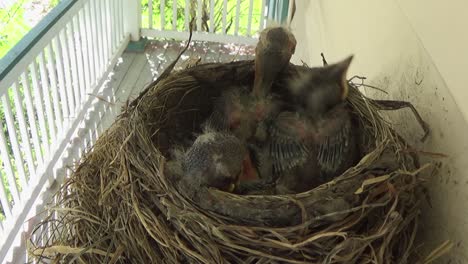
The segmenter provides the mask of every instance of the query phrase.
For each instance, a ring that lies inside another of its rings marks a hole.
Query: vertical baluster
[[[116,38],[117,34],[116,35],[117,29],[117,20],[115,9],[115,5],[116,1],[114,0],[112,0],[109,2],[110,6],[110,22],[111,28],[110,26],[111,38],[111,54],[115,53],[117,40]]]
[[[111,16],[110,1],[112,0],[106,0],[105,2],[106,6],[105,11],[106,9],[106,24],[105,24],[107,28],[106,29],[107,35],[106,33],[107,39],[107,62],[106,71],[108,66],[109,68],[111,58],[112,58],[113,53],[112,46],[112,31]]]
[[[91,85],[92,83],[90,75],[91,75],[90,70],[89,53],[88,40],[85,23],[85,11],[83,8],[77,15],[79,31],[79,35],[81,36],[81,42],[80,40],[82,52],[82,58],[84,78],[84,84],[83,97],[86,97],[86,92],[90,90],[91,89]]]
[[[60,134],[64,131],[62,126],[63,122],[62,112],[59,104],[60,100],[58,94],[58,90],[57,86],[58,82],[57,79],[57,75],[55,63],[55,59],[52,54],[52,49],[51,44],[46,47],[46,56],[48,63],[48,73],[49,71],[51,89],[52,97],[54,112],[56,118],[55,121],[55,125],[56,123],[58,133],[56,134]],[[61,59],[60,57],[59,60]]]
[[[92,11],[90,2],[87,2],[86,6],[84,8],[85,13],[86,31],[87,46],[88,48],[89,62],[88,66],[90,73],[90,85],[97,83],[97,78],[96,74],[97,68],[97,62],[96,64],[97,58],[95,52],[95,46],[93,42],[93,31],[94,29],[91,24],[92,24]]]
[[[189,24],[191,20],[189,11],[190,9],[190,0],[186,0],[185,2],[185,6],[184,10],[185,14],[184,17],[185,15],[185,28],[188,32],[189,28]]]
[[[215,4],[214,0],[210,0],[210,28],[209,32],[213,33],[214,31],[215,22],[214,19],[215,19],[214,16],[215,9],[214,11]]]
[[[235,26],[234,35],[238,36],[237,35],[239,34],[239,29],[240,17],[241,13],[240,15],[240,9],[241,1],[239,0],[237,0],[236,10],[235,21]]]
[[[174,31],[178,30],[177,29],[177,0],[173,0],[173,4],[172,7],[173,11],[172,24],[173,24],[172,26]]]
[[[122,0],[117,0],[118,6],[118,20],[119,30],[118,41],[120,45],[120,41],[121,42],[124,35],[123,28],[123,5]]]
[[[18,82],[15,82],[12,87],[13,91],[13,95],[15,107],[17,115],[17,118],[21,135],[22,148],[24,152],[26,159],[27,164],[30,177],[35,174],[35,168],[32,149],[31,147],[30,136],[29,136],[27,124],[25,119],[23,106],[22,102],[22,98],[19,93],[18,88],[19,87]]]
[[[100,10],[101,16],[101,25],[102,29],[103,45],[103,49],[104,65],[103,72],[105,72],[107,68],[109,61],[109,55],[110,57],[109,50],[108,32],[107,17],[107,5],[106,7],[107,0],[101,0],[101,6]]]
[[[34,105],[36,109],[39,120],[39,125],[41,134],[42,142],[41,146],[44,151],[44,161],[48,159],[49,155],[49,142],[44,113],[43,105],[42,100],[41,94],[39,86],[39,80],[37,76],[37,68],[36,63],[34,60],[30,65],[30,69],[32,82],[33,86],[32,85],[34,96]]]
[[[71,74],[71,69],[72,67],[68,49],[66,29],[65,29],[60,32],[59,38],[60,40],[61,50],[63,53],[63,67],[65,74],[66,86],[66,90],[68,101],[70,118],[74,116],[75,114],[75,104],[76,106],[73,90],[73,82]]]
[[[69,99],[66,92],[66,88],[64,68],[63,61],[64,57],[62,52],[63,48],[60,44],[59,37],[58,35],[52,42],[54,47],[54,54],[56,59],[57,57],[56,64],[57,70],[58,80],[60,95],[60,99],[64,123],[62,124],[62,128],[65,130],[68,126],[70,116],[69,111]]]
[[[148,0],[148,21],[149,29],[152,29],[153,27],[153,0]]]
[[[248,17],[247,32],[247,36],[251,36],[251,30],[253,14],[253,0],[250,0],[249,5]]]
[[[43,52],[41,52],[38,57],[39,57],[39,69],[41,78],[41,82],[42,86],[39,92],[44,100],[45,104],[46,114],[46,119],[45,119],[48,126],[50,137],[51,140],[55,141],[56,139],[56,130],[55,125],[54,123],[55,119],[52,113],[51,101],[50,98],[49,79],[44,60],[44,56]]]
[[[36,160],[38,164],[38,166],[43,164],[44,160],[41,150],[41,146],[39,138],[39,133],[36,124],[37,123],[36,118],[35,111],[33,106],[33,102],[28,78],[24,72],[21,76],[21,81],[23,86],[23,90],[25,97],[26,110],[27,110],[28,123],[31,129],[30,131],[33,139],[34,151],[36,156]]]
[[[261,12],[259,20],[259,31],[262,31],[264,28],[265,10],[265,0],[261,0]]]
[[[96,57],[99,61],[99,68],[98,72],[97,79],[99,79],[104,71],[105,63],[103,53],[104,55],[104,45],[102,35],[102,25],[101,20],[102,22],[100,10],[100,1],[91,1],[95,4],[94,5],[95,22],[94,27],[94,28],[98,29],[95,31],[95,43],[98,45],[95,45],[97,49],[96,53],[97,57]]]
[[[165,28],[165,0],[160,0],[160,18],[161,26],[161,30],[164,30]]]
[[[78,71],[75,46],[74,39],[74,34],[72,22],[71,21],[66,25],[67,31],[67,38],[68,48],[70,60],[70,68],[72,75],[72,90],[74,95],[75,101],[75,110],[74,108],[75,113],[80,110],[78,110],[81,106],[80,102],[81,102],[79,85]]]
[[[19,141],[17,135],[14,123],[15,123],[11,109],[11,105],[7,96],[2,96],[1,100],[4,108],[5,119],[6,121],[8,134],[10,142],[11,147],[13,151],[14,160],[16,167],[16,171],[19,181],[19,185],[21,189],[26,188],[27,184],[26,175],[24,167],[24,161],[20,149]]]
[[[85,73],[83,65],[83,57],[84,57],[82,45],[82,41],[79,26],[79,20],[78,22],[79,16],[77,15],[71,20],[71,26],[73,30],[72,40],[74,41],[73,50],[74,48],[76,58],[76,62],[75,66],[77,70],[78,84],[76,88],[79,95],[80,100],[80,104],[85,101],[85,96],[87,88],[87,84],[85,81]]]
[[[227,0],[224,0],[223,3],[222,21],[222,26],[223,34],[227,34]]]
[[[120,38],[119,37],[119,26],[120,22],[119,17],[119,0],[115,0],[111,1],[113,3],[113,7],[114,29],[113,35],[114,33],[114,49],[117,49],[119,46]]]
[[[107,62],[107,57],[106,52],[107,54],[106,43],[106,29],[104,21],[105,21],[104,4],[104,0],[99,0],[101,1],[96,1],[97,5],[96,6],[96,17],[97,25],[96,23],[97,31],[97,38],[95,39],[99,40],[98,58],[100,59],[99,79],[104,76],[102,76],[102,75],[106,68]]]
[[[16,204],[20,203],[19,193],[13,169],[11,162],[10,156],[8,151],[7,142],[3,129],[0,132],[0,151],[3,164],[3,167],[7,181],[9,185],[9,189],[12,196],[13,200]],[[0,128],[4,127],[2,120],[0,120]],[[5,95],[2,96],[2,100],[3,102],[3,97],[5,97]]]
[[[2,207],[4,214],[7,219],[11,217],[12,215],[10,203],[8,201],[6,189],[6,185],[5,187],[2,179],[0,182],[0,203]],[[2,175],[2,173],[0,173],[0,178]],[[0,131],[0,133],[3,133],[3,131]],[[0,164],[1,167],[3,165],[1,164]]]
[[[197,27],[197,31],[203,31],[202,29],[202,25],[203,9],[203,5],[202,0],[198,0],[197,3],[197,14],[196,12],[197,20],[196,19]]]

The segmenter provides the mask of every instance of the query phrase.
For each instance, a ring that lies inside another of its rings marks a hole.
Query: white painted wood
[[[106,61],[107,63],[113,54],[112,43],[113,45],[112,36],[112,30],[113,32],[112,24],[112,20],[111,0],[106,0],[105,3],[106,8],[105,9],[106,18],[105,22],[106,28],[107,35],[106,33],[107,41],[107,49],[108,55]]]
[[[153,27],[153,0],[148,0],[148,26],[151,30]]]
[[[94,123],[93,132],[95,139],[106,129],[111,125],[120,111],[122,106],[128,98],[124,98],[121,91],[130,88],[134,86],[130,81],[133,75],[128,73],[132,70],[139,70],[138,63],[134,63],[136,57],[143,54],[129,53],[124,53],[122,56],[122,62],[114,69],[115,75],[108,85],[112,87],[111,89],[106,89],[104,93],[99,95],[109,101],[110,103],[100,101],[101,108],[95,111],[96,119],[99,121]],[[123,81],[126,81],[124,88],[123,86]]]
[[[241,15],[240,12],[241,1],[239,0],[237,0],[236,8],[235,23],[235,27],[234,34],[235,36],[239,35],[239,31],[240,15]]]
[[[64,25],[81,9],[85,1],[77,1],[66,13],[61,16],[58,20],[43,36],[28,52],[0,82],[0,95],[6,94],[6,89],[8,89],[18,78],[29,66],[32,60],[32,58],[36,58],[38,55],[63,28],[63,24]]]
[[[70,116],[69,111],[69,100],[67,96],[66,89],[65,77],[63,61],[64,57],[62,54],[62,48],[59,39],[59,35],[53,39],[54,55],[56,59],[56,64],[58,80],[58,84],[60,93],[60,100],[63,117],[63,121],[62,128],[67,128],[68,126]]]
[[[60,44],[60,49],[62,53],[63,57],[63,67],[65,75],[66,87],[66,93],[68,101],[69,113],[69,118],[72,118],[75,114],[75,97],[73,91],[73,83],[71,69],[71,62],[69,54],[69,51],[67,43],[67,39],[66,28],[64,28],[64,30],[60,32],[59,36]]]
[[[24,167],[24,161],[20,149],[19,141],[17,135],[14,123],[13,114],[12,114],[10,102],[6,96],[2,96],[1,101],[3,106],[7,128],[9,138],[9,142],[12,148],[13,152],[14,162],[16,167],[14,171],[17,175],[19,182],[19,186],[22,188],[26,187],[27,185],[26,175]],[[15,173],[10,176],[15,177]]]
[[[104,62],[104,67],[103,72],[107,69],[109,59],[112,54],[109,54],[109,37],[108,39],[109,34],[108,31],[109,31],[107,19],[108,18],[107,13],[107,8],[106,3],[107,5],[107,0],[103,0],[99,1],[101,5],[100,8],[101,19],[102,35],[100,36],[103,40],[103,52],[102,54]],[[103,77],[102,74],[101,77]]]
[[[119,45],[124,38],[125,33],[124,28],[124,22],[123,7],[124,5],[122,1],[124,0],[117,0],[118,5],[117,9],[118,27],[118,35]],[[133,34],[131,34],[132,40],[133,38]],[[139,37],[139,30],[138,32],[138,39]],[[141,24],[139,24],[139,27],[141,27]]]
[[[184,14],[185,16],[185,27],[186,31],[189,31],[189,25],[191,20],[189,11],[190,9],[190,0],[185,0]]]
[[[79,110],[81,99],[79,88],[80,86],[78,73],[76,49],[75,47],[74,32],[72,22],[71,20],[66,26],[67,38],[67,46],[69,54],[70,60],[70,65],[69,65],[71,72],[72,80],[72,84],[71,88],[74,95],[75,103],[74,108],[75,106],[75,111],[79,111]]]
[[[0,183],[0,204],[1,204],[6,220],[11,219],[12,215],[10,203],[8,201],[7,196],[6,189],[2,180]],[[3,133],[2,131],[1,133]]]
[[[224,34],[228,33],[226,32],[227,28],[227,0],[223,0],[223,4],[222,19],[222,33]]]
[[[93,31],[95,31],[95,28],[93,28],[92,19],[91,14],[92,16],[92,8],[90,3],[88,2],[86,6],[84,8],[85,15],[86,33],[88,53],[89,59],[88,68],[90,72],[90,82],[89,82],[91,85],[95,83],[97,78],[96,74],[97,70],[96,60],[97,60],[95,52],[96,48],[93,41],[94,40],[94,36]]]
[[[36,63],[34,60],[30,67],[30,72],[33,86],[34,100],[34,104],[39,121],[39,124],[42,142],[41,146],[44,151],[44,161],[48,160],[49,154],[49,140],[47,131],[45,118],[43,106],[42,101],[42,97],[40,91],[39,83],[37,75],[37,68]]]
[[[160,22],[161,24],[160,29],[163,30],[165,29],[165,15],[164,17],[165,11],[165,0],[160,0]]]
[[[202,26],[203,8],[203,4],[202,0],[197,0],[197,6],[196,19],[197,31],[204,31],[202,30]]]
[[[58,94],[58,90],[57,71],[56,73],[57,68],[55,63],[55,59],[52,54],[52,49],[51,47],[52,43],[46,47],[46,56],[48,64],[48,69],[50,80],[50,85],[52,97],[53,104],[54,114],[56,118],[55,123],[57,127],[57,133],[58,135],[62,133],[63,131],[63,126],[62,128],[63,120],[62,111],[60,107],[60,100]]]
[[[7,142],[3,129],[0,132],[0,149],[1,157],[3,165],[3,171],[5,172],[5,176],[9,185],[9,189],[15,204],[19,204],[20,202],[20,198],[18,188],[15,177],[13,169],[11,162],[11,158],[8,151]],[[3,123],[0,119],[0,127],[3,127]],[[2,102],[4,99],[5,95],[2,96]],[[3,108],[5,109],[5,105]]]
[[[253,7],[254,3],[253,0],[250,0],[249,3],[248,17],[247,32],[247,36],[251,36],[252,21],[253,17]],[[292,2],[291,0],[290,2]]]
[[[255,45],[259,39],[256,38],[240,36],[227,35],[217,34],[213,34],[205,32],[193,32],[192,40],[201,41],[210,41],[224,43],[233,43],[251,45]],[[162,38],[173,38],[177,40],[187,40],[189,34],[188,32],[168,31],[152,30],[146,29],[142,29],[141,32],[142,36],[146,37],[157,38],[155,37]]]
[[[18,215],[11,227],[6,231],[2,240],[10,242],[10,243],[0,243],[0,260],[4,259],[5,256],[9,250],[12,242],[20,230],[28,216],[43,209],[45,204],[41,204],[36,207],[33,207],[42,194],[47,193],[42,191],[49,178],[49,175],[53,175],[54,168],[61,159],[72,137],[77,131],[78,126],[81,122],[92,105],[93,98],[88,98],[71,125],[71,129],[68,130],[63,141],[61,141],[56,150],[51,157],[51,159],[43,169],[36,177],[32,179],[26,193],[30,194],[18,209]],[[112,58],[110,66],[105,72],[104,76],[107,76],[126,47],[129,41],[129,36],[123,42],[116,53]],[[102,79],[95,87],[92,92],[94,94],[98,94],[104,79]],[[1,146],[1,134],[4,132],[0,131],[0,148]],[[64,160],[64,164],[69,164],[69,160]]]
[[[121,14],[121,9],[120,5],[121,1],[120,0],[116,0],[115,3],[115,13],[116,29],[115,33],[116,37],[116,44],[114,48],[114,52],[118,49],[121,39],[123,35],[121,28],[123,27],[123,17]],[[141,29],[141,24],[140,27]]]
[[[286,22],[288,26],[291,26],[292,14],[294,1],[290,0],[288,4],[288,9],[287,20]]]
[[[101,6],[102,1],[95,1],[95,8],[96,22],[95,27],[97,28],[95,38],[96,38],[98,47],[97,52],[97,57],[99,60],[99,68],[97,78],[101,78],[102,76],[103,75],[99,74],[105,70],[105,56],[104,58],[105,50],[105,44],[103,36],[104,32],[103,33],[103,28]]]
[[[81,37],[78,18],[80,17],[78,15],[73,18],[71,26],[73,29],[74,44],[73,47],[75,51],[76,59],[76,63],[73,67],[77,68],[78,86],[75,86],[75,89],[77,89],[80,97],[80,105],[84,98],[86,91],[86,87],[87,83],[85,81],[85,71],[83,65],[83,57],[84,57],[82,44],[83,40]]]
[[[34,148],[36,159],[38,166],[42,165],[44,161],[44,158],[42,154],[40,141],[39,138],[39,133],[36,124],[35,111],[33,106],[33,102],[28,78],[24,72],[21,76],[21,82],[23,86],[23,90],[25,98],[25,101],[28,119],[28,123],[30,127],[30,131],[32,136]]]
[[[122,13],[124,20],[124,34],[129,34],[132,41],[136,41],[140,40],[140,36],[141,14],[141,3],[137,0],[124,0],[123,5]]]
[[[110,49],[111,51],[111,55],[114,52],[118,41],[117,38],[117,20],[116,7],[116,2],[115,0],[111,0],[109,3],[110,13],[110,25],[111,31],[110,29],[111,35],[111,45]]]
[[[215,20],[214,22],[215,18],[213,17],[215,17],[215,13],[213,12],[215,12],[214,7],[215,9],[215,2],[214,0],[210,0],[210,27],[209,32],[212,33],[214,32]]]
[[[177,0],[173,0],[172,11],[172,30],[177,30]]]
[[[77,19],[78,27],[77,32],[79,32],[80,39],[79,44],[81,47],[82,58],[81,62],[82,62],[84,81],[83,92],[82,98],[86,96],[86,92],[92,88],[90,87],[92,83],[90,75],[89,58],[88,36],[86,31],[84,10],[81,10],[77,15]]]
[[[266,3],[265,5],[265,0],[261,0],[261,10],[260,19],[259,28],[259,32],[263,30],[265,26],[265,9]]]
[[[23,106],[21,101],[22,97],[20,96],[18,86],[19,88],[18,82],[15,82],[12,87],[13,91],[13,96],[17,117],[20,132],[21,136],[21,143],[22,149],[26,158],[26,160],[30,177],[35,174],[36,169],[34,163],[33,155],[30,138],[28,131],[28,127],[25,119]]]
[[[40,75],[41,77],[41,88],[38,92],[42,98],[45,106],[46,115],[45,118],[49,133],[52,140],[52,145],[56,138],[55,119],[52,113],[52,107],[50,97],[49,79],[44,60],[44,53],[41,52],[38,58]]]

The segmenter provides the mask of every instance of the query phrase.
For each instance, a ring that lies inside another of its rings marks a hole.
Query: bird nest
[[[56,203],[48,208],[48,215],[34,232],[45,244],[30,240],[29,255],[38,262],[52,260],[56,263],[326,263],[415,263],[415,240],[420,210],[421,171],[428,166],[420,166],[417,157],[405,142],[379,114],[380,106],[374,101],[366,97],[351,83],[347,102],[362,128],[361,135],[366,139],[365,154],[359,162],[331,181],[306,192],[287,195],[239,195],[209,188],[197,190],[199,200],[188,199],[183,190],[176,185],[166,169],[171,147],[183,145],[200,131],[200,125],[211,113],[214,101],[209,99],[219,97],[225,87],[251,85],[254,77],[254,61],[242,61],[223,64],[219,63],[199,65],[171,74],[150,86],[145,93],[127,106],[111,127],[101,135],[90,151],[83,156],[79,164],[55,197]],[[272,87],[273,91],[281,91],[284,79],[307,68],[303,66],[290,65]],[[47,227],[48,232],[41,234],[41,227]]]

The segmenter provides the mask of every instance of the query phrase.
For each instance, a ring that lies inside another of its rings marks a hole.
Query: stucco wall
[[[355,55],[349,75],[363,75],[368,77],[368,83],[379,86],[389,92],[388,95],[372,90],[367,91],[372,97],[411,101],[430,125],[432,133],[429,139],[422,145],[419,141],[421,131],[408,109],[389,114],[397,127],[404,128],[404,136],[419,150],[444,153],[449,157],[434,159],[442,163],[439,174],[429,179],[428,184],[433,208],[426,206],[423,212],[423,226],[419,241],[426,243],[424,249],[429,249],[448,238],[456,244],[450,255],[438,261],[438,263],[468,263],[468,125],[466,121],[468,114],[468,88],[465,84],[468,80],[468,2],[460,0],[445,2],[441,1],[405,0],[355,0],[351,1],[339,0],[296,0],[297,9],[292,28],[298,41],[298,48],[293,60],[297,64],[302,60],[310,65],[321,65],[320,52],[324,52],[329,62],[334,62],[342,59],[351,54]]]

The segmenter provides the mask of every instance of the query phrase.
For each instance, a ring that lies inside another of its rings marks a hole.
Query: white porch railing
[[[285,21],[288,16],[288,7],[292,0],[161,0],[157,1],[147,0],[143,0],[142,4],[141,37],[161,37],[172,38],[180,40],[184,40],[188,37],[186,33],[189,29],[190,19],[195,18],[195,25],[193,35],[193,40],[221,42],[226,43],[249,44],[253,45],[257,42],[256,34],[264,28],[269,21]]]
[[[20,233],[28,230],[34,222],[26,222],[40,210],[41,196],[47,186],[52,185],[58,176],[63,176],[60,169],[76,158],[71,155],[65,155],[71,146],[70,142],[74,136],[96,97],[106,77],[127,45],[129,38],[125,26],[124,5],[128,5],[125,0],[102,0],[98,1],[62,0],[59,5],[12,50],[0,63],[0,158],[2,162],[0,188],[0,263],[4,261],[7,254],[12,252],[12,247],[23,243]]]
[[[100,108],[95,104],[103,104],[95,95],[102,94],[112,94],[111,87],[103,88],[103,84],[130,40],[139,40],[140,36],[172,38],[186,40],[190,17],[195,17],[196,25],[193,40],[255,44],[257,40],[253,35],[266,26],[265,13],[268,9],[264,0],[162,0],[158,1],[122,0],[63,0],[0,62],[0,159],[1,163],[0,198],[0,262],[10,259],[16,247],[18,255],[12,256],[17,262],[25,259],[25,239],[20,235],[30,233],[32,226],[42,219],[36,216],[44,207],[42,201],[48,199],[56,187],[60,185],[66,173],[65,167],[79,158],[88,144],[92,144],[97,132],[87,138],[82,138],[83,131],[95,130],[103,115],[99,113],[89,119],[90,111]]]

